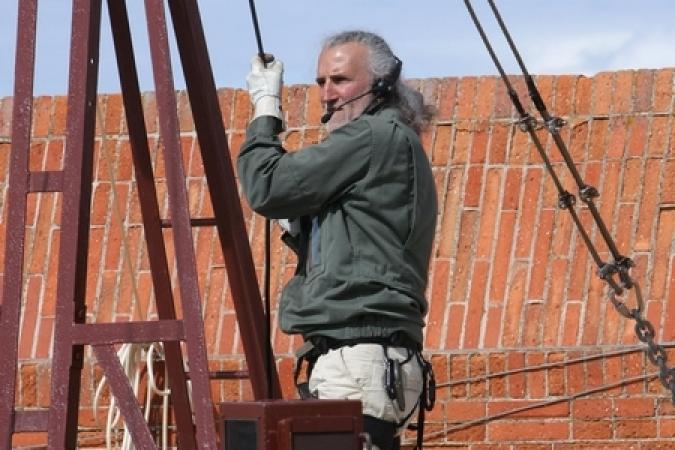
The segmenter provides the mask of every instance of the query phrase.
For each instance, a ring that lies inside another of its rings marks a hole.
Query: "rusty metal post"
[[[196,439],[200,449],[216,449],[215,424],[212,411],[211,394],[199,289],[198,278],[192,231],[180,142],[175,91],[173,83],[169,48],[163,0],[146,0],[147,22],[160,127],[166,171],[167,184],[179,288],[185,326],[186,348],[190,366],[190,377],[192,384],[193,411],[195,415]]]
[[[166,253],[156,189],[147,138],[147,130],[145,122],[126,5],[125,0],[107,0],[124,106],[134,165],[134,170],[154,290],[158,316],[159,320],[176,318],[173,293],[171,287],[171,278]],[[178,445],[180,449],[191,450],[196,448],[192,417],[182,355],[179,342],[166,342],[164,346],[168,374],[171,381],[171,402],[173,406],[178,436]]]
[[[4,277],[2,311],[0,315],[0,339],[3,343],[3,361],[0,365],[0,448],[10,448],[15,419],[14,414],[16,382],[18,359],[18,344],[22,288],[24,284],[24,257],[26,210],[27,195],[29,190],[28,154],[29,156],[32,117],[36,27],[37,13],[37,0],[26,0],[19,3],[17,35],[17,44],[12,122],[12,140],[8,181],[7,218]]]
[[[269,364],[265,364],[266,355],[264,337],[259,324],[265,323],[260,292],[239,198],[214,80],[197,4],[194,0],[170,0],[169,4],[196,129],[220,241],[242,341],[255,400],[268,398],[266,368],[271,368],[271,399],[281,399],[281,389],[275,364],[272,356]]]
[[[98,79],[101,0],[74,0],[73,6],[68,96],[67,135],[64,158],[64,177],[56,307],[55,314],[51,396],[50,402],[48,443],[50,448],[72,448],[76,446],[81,373],[84,355],[84,345],[73,345],[72,328],[74,323],[84,323],[86,318],[85,295],[93,164],[97,83]]]
[[[63,171],[28,172],[32,116],[37,0],[20,0],[11,155],[8,197],[8,221],[0,337],[5,343],[10,363],[0,365],[0,448],[10,448],[12,433],[24,431],[48,431],[49,449],[75,449],[77,441],[80,384],[85,345],[92,346],[97,360],[107,377],[135,443],[143,448],[155,448],[153,438],[115,354],[115,343],[164,342],[180,449],[217,449],[197,271],[191,225],[217,225],[256,400],[267,397],[263,335],[250,325],[263,320],[262,306],[227,143],[197,4],[194,0],[173,0],[169,3],[216,218],[190,218],[180,144],[176,102],[171,67],[163,0],[145,0],[165,164],[183,318],[177,321],[165,247],[161,229],[169,222],[160,218],[125,1],[108,0],[115,47],[159,319],[155,321],[86,324],[85,293],[92,185],[99,43],[102,0],[73,0],[68,99],[67,135]],[[61,226],[50,404],[48,411],[19,411],[15,409],[18,341],[24,273],[26,198],[29,192],[62,192]],[[191,409],[180,341],[185,342],[193,393]],[[274,369],[271,397],[281,398],[280,382]]]

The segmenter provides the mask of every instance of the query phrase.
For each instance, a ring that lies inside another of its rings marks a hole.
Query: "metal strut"
[[[598,189],[584,182],[559,132],[560,128],[567,124],[563,119],[551,115],[510,34],[493,0],[487,0],[503,34],[523,74],[529,95],[550,134],[577,186],[580,199],[586,204],[613,259],[611,262],[603,261],[588,232],[583,226],[575,209],[576,197],[564,188],[550,161],[536,133],[537,120],[527,113],[503,68],[469,0],[463,1],[480,36],[506,87],[509,96],[519,115],[518,126],[523,131],[528,132],[554,183],[558,192],[558,207],[568,210],[576,227],[598,268],[597,275],[609,285],[609,298],[620,315],[626,318],[635,320],[635,331],[639,340],[647,345],[645,350],[649,360],[659,368],[659,378],[664,387],[671,391],[671,400],[675,405],[675,367],[668,367],[666,350],[663,346],[656,343],[654,326],[643,317],[644,309],[644,302],[639,284],[630,276],[629,271],[634,265],[632,259],[620,254],[617,247],[594,202],[594,198],[599,196]],[[630,309],[620,297],[631,288],[635,288],[636,306]],[[614,275],[618,275],[618,281],[614,279]]]
[[[172,0],[168,2],[213,210],[214,218],[190,218],[182,159],[175,92],[172,75],[164,0],[145,0],[146,14],[157,103],[158,122],[164,160],[170,219],[161,219],[126,6],[124,0],[107,0],[147,250],[158,320],[122,322],[87,322],[85,297],[94,164],[96,101],[102,0],[73,0],[68,100],[67,131],[62,170],[30,170],[29,161],[37,15],[37,0],[19,1],[17,50],[7,211],[8,217],[0,335],[6,361],[0,364],[0,449],[10,448],[14,433],[47,431],[47,449],[74,449],[77,445],[81,379],[86,345],[90,346],[109,383],[137,448],[156,449],[153,436],[115,353],[116,343],[164,342],[178,444],[179,449],[217,449],[217,443],[210,384],[210,378],[240,378],[244,373],[209,372],[197,271],[191,226],[210,225],[217,229],[237,318],[254,399],[281,398],[281,388],[274,365],[264,358],[262,333],[253,325],[263,320],[260,294],[238,194],[216,90],[196,0]],[[24,258],[28,193],[59,192],[62,199],[51,378],[50,405],[46,411],[16,406],[19,330],[26,269]],[[182,315],[177,316],[163,233],[164,226],[171,227]],[[183,364],[185,358],[190,361],[187,372]],[[188,379],[194,395],[188,396]]]

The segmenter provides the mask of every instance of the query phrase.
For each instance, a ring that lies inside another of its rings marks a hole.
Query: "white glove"
[[[280,104],[280,99],[283,82],[283,63],[276,58],[265,67],[258,54],[251,59],[251,70],[246,79],[249,93],[251,101],[254,107],[254,119],[260,116],[273,116],[283,120]]]

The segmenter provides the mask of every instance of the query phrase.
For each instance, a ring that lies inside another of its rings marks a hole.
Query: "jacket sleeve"
[[[269,218],[295,218],[304,215],[316,214],[322,206],[337,198],[349,190],[351,186],[366,174],[369,166],[372,147],[372,131],[366,120],[355,120],[332,132],[324,142],[306,147],[294,153],[285,152],[277,135],[280,123],[276,118],[263,116],[253,121],[247,129],[247,138],[240,151],[237,167],[240,181],[245,195],[252,209]]]

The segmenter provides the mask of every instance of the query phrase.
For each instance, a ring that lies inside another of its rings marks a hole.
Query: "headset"
[[[395,62],[394,67],[391,72],[384,77],[376,79],[369,90],[344,101],[336,107],[330,108],[321,118],[321,123],[323,124],[327,123],[335,112],[341,109],[348,104],[353,102],[369,94],[373,93],[376,99],[382,99],[391,93],[400,76],[403,62],[393,54],[393,58]]]
[[[377,97],[383,97],[390,93],[393,89],[400,76],[402,68],[402,62],[397,56],[393,56],[395,63],[394,67],[390,73],[384,77],[376,79],[373,84],[370,91]]]

